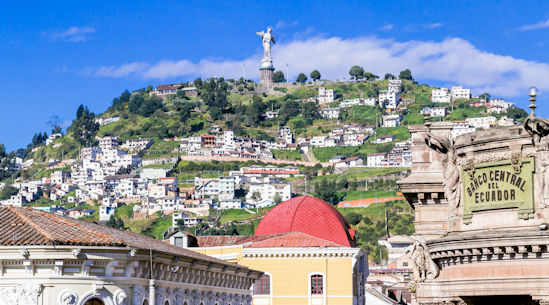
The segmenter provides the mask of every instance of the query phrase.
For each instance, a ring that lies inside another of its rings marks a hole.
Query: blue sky
[[[241,77],[246,63],[248,77],[258,77],[257,67],[261,52],[260,40],[254,33],[270,25],[274,27],[278,44],[272,49],[275,66],[284,69],[287,63],[291,77],[317,69],[327,78],[346,77],[351,65],[358,64],[379,75],[387,72],[396,73],[408,66],[418,81],[441,86],[462,85],[472,88],[474,93],[491,92],[493,97],[504,97],[524,107],[528,104],[526,94],[528,86],[535,85],[540,89],[538,113],[549,118],[549,51],[549,1],[362,1],[358,2],[336,1],[252,1],[240,2],[218,1],[132,1],[42,2],[17,4],[12,1],[0,10],[0,80],[4,89],[1,99],[0,124],[0,139],[10,150],[25,146],[36,131],[49,131],[48,120],[55,114],[67,122],[73,119],[78,105],[84,104],[96,112],[103,112],[120,92],[157,84],[191,80],[204,73],[205,77],[217,76]]]

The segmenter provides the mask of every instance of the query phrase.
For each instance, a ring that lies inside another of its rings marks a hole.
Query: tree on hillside
[[[216,79],[212,78],[202,84],[201,96],[208,108],[211,118],[215,120],[220,119],[223,114],[229,112],[230,108],[230,105],[227,98],[228,96],[228,86],[223,78]]]
[[[301,73],[300,73],[296,79],[296,82],[303,84],[304,83],[307,81],[307,76],[305,74]]]
[[[129,91],[126,89],[125,91],[121,93],[120,97],[117,97],[113,99],[112,105],[111,107],[117,110],[122,110],[124,109],[124,105],[128,103],[131,95]]]
[[[143,116],[148,117],[158,110],[165,109],[161,98],[155,95],[150,96],[147,93],[135,92],[131,96],[128,105],[129,112]]]
[[[249,126],[257,127],[258,125],[262,120],[263,119],[263,115],[267,106],[266,105],[263,101],[261,97],[257,95],[252,96],[252,100],[251,104],[247,107],[247,110],[245,114],[246,118],[246,121]]]
[[[319,107],[317,103],[305,102],[303,102],[302,105],[302,113],[301,111],[302,116],[306,121],[307,125],[311,125],[315,119],[319,119],[320,117],[319,111]]]
[[[17,194],[19,190],[11,185],[7,185],[1,189],[0,190],[0,200],[10,199],[10,196]]]
[[[77,108],[76,117],[77,119],[81,117],[85,109],[84,105],[82,104]]]
[[[356,80],[362,79],[364,75],[364,70],[361,66],[355,65],[353,66],[352,66],[349,72],[350,76],[354,78]]]
[[[390,73],[386,73],[384,77],[385,80],[395,79],[395,76],[394,75]]]
[[[407,68],[399,73],[399,79],[404,80],[413,80],[412,74],[410,69]]]
[[[315,185],[315,196],[322,199],[334,205],[338,203],[339,203],[340,198],[339,197],[335,191],[336,190],[336,186],[334,181],[327,181],[325,178],[321,180],[320,184]]]
[[[321,75],[319,71],[317,70],[315,70],[311,72],[310,77],[313,81],[317,81],[321,79]]]
[[[364,75],[364,78],[368,81],[375,81],[376,79],[380,79],[378,78],[380,77],[370,72],[364,72],[363,77]]]
[[[507,116],[510,118],[521,121],[528,116],[527,112],[524,109],[516,107],[512,107],[507,110]]]
[[[196,88],[200,90],[202,88],[203,82],[201,78],[198,78],[194,80],[193,83]]]
[[[124,229],[125,227],[124,221],[120,218],[115,218],[114,215],[111,215],[111,216],[107,222],[104,224],[107,226],[119,229]]]
[[[51,116],[47,123],[52,128],[51,131],[52,134],[60,133],[62,129],[61,125],[63,122],[63,120],[57,115],[53,115],[55,116]]]
[[[363,217],[359,214],[354,212],[351,212],[347,214],[345,218],[346,218],[348,222],[352,225],[357,225],[361,222]]]
[[[479,98],[483,99],[487,101],[489,101],[491,97],[491,94],[486,92],[481,94],[480,93]]]
[[[276,83],[281,83],[286,82],[285,76],[283,72],[279,70],[275,72],[274,73],[273,78],[273,82]]]
[[[279,111],[278,110],[279,115],[278,119],[282,125],[286,124],[287,121],[291,118],[296,116],[300,113],[301,109],[300,104],[294,100],[288,100],[284,102],[283,102],[281,107]]]
[[[91,113],[88,108],[81,105],[77,111],[77,117],[67,131],[73,132],[73,137],[83,146],[88,146],[92,144],[95,140],[95,136],[99,128],[99,124],[95,122],[95,115],[92,111]],[[82,106],[83,110],[80,110]]]

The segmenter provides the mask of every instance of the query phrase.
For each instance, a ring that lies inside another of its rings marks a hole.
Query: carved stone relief
[[[114,300],[116,305],[126,305],[127,303],[128,296],[124,290],[118,290],[114,295]]]
[[[4,300],[8,305],[38,305],[38,298],[42,291],[42,285],[16,285],[18,286],[6,287],[0,287],[0,299]]]
[[[59,294],[59,304],[62,305],[73,305],[77,303],[78,301],[78,297],[76,293],[71,291],[65,291]]]

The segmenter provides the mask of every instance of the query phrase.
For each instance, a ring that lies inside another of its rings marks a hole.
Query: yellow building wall
[[[313,305],[349,305],[353,304],[354,285],[353,262],[350,257],[312,258],[242,258],[242,247],[217,247],[213,248],[189,248],[203,254],[214,256],[235,254],[236,260],[229,259],[228,261],[270,274],[272,285],[271,297],[254,296],[254,305],[298,305],[302,304]],[[321,303],[313,303],[309,296],[309,275],[313,273],[319,273],[325,275],[324,297]]]
[[[263,296],[253,296],[255,305],[324,305],[353,305],[353,287],[355,286],[353,270],[353,259],[348,257],[312,258],[242,258],[242,246],[234,247],[190,248],[195,251],[207,255],[215,256],[235,254],[237,260],[229,259],[228,261],[271,274],[271,297]],[[324,297],[321,304],[312,304],[309,295],[309,276],[313,273],[319,273],[324,275]]]
[[[189,249],[199,253],[211,256],[216,256],[214,257],[225,255],[230,256],[234,254],[237,257],[234,259],[226,259],[226,261],[233,263],[238,263],[242,256],[242,246],[237,246],[233,247],[217,247],[205,248],[207,247],[199,248],[189,248]]]
[[[276,258],[248,259],[244,258],[239,263],[250,268],[271,274],[272,288],[271,292],[273,304],[278,305],[286,305],[309,304],[309,275],[312,273],[319,273],[325,275],[325,287],[324,285],[326,299],[324,304],[336,305],[345,304],[352,304],[353,298],[353,281],[352,258]]]

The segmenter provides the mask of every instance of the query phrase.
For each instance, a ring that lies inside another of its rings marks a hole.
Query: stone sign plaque
[[[512,208],[518,208],[518,216],[522,219],[528,219],[532,217],[534,212],[533,178],[534,166],[534,158],[517,159],[513,161],[509,160],[477,164],[462,168],[461,174],[463,191],[463,222],[468,225],[472,220],[473,213],[477,211]]]

